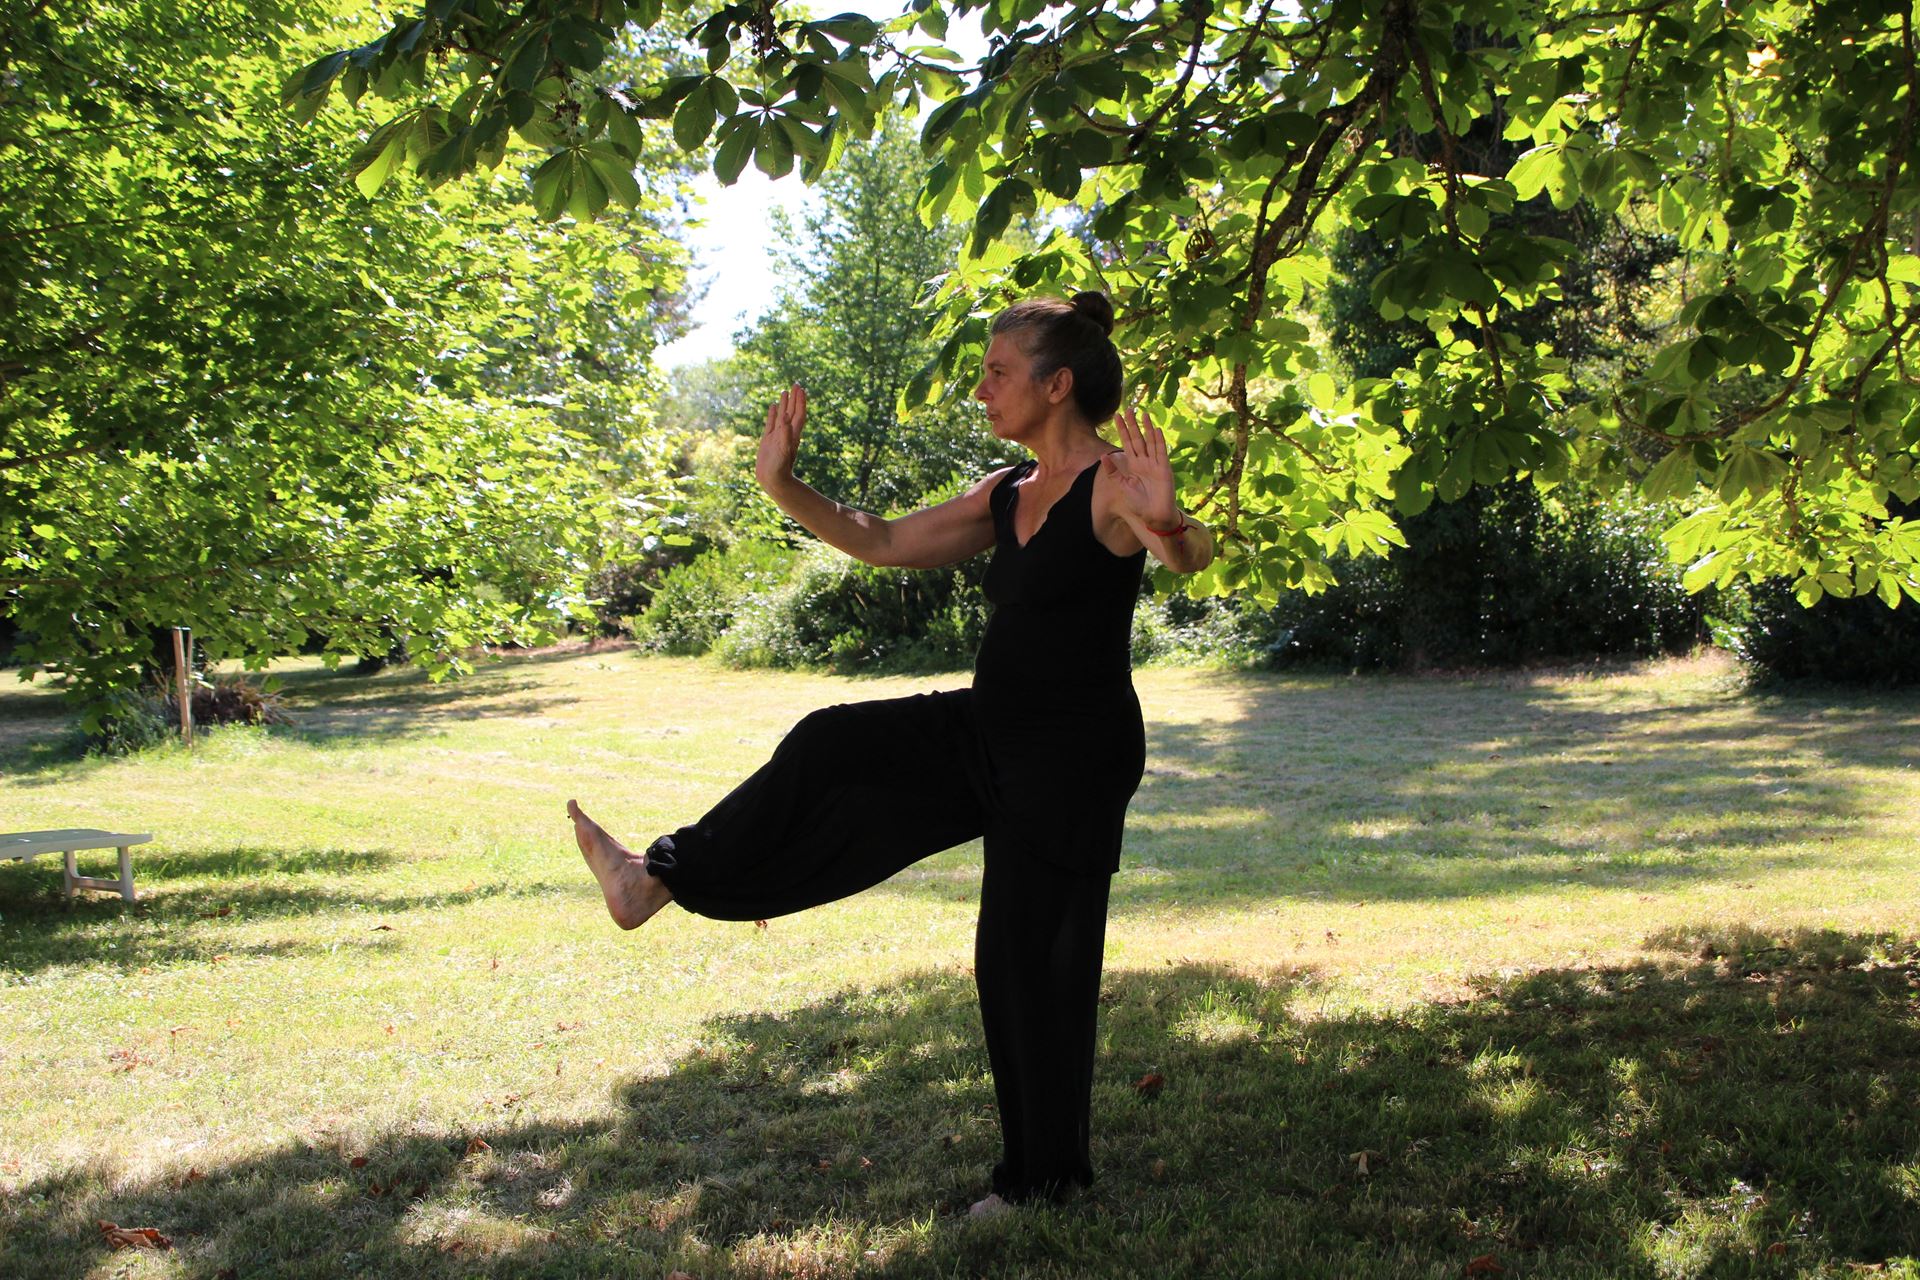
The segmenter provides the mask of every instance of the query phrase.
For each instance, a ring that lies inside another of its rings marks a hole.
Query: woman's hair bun
[[[1111,335],[1115,324],[1115,315],[1111,302],[1102,291],[1080,291],[1072,297],[1071,304],[1078,315],[1098,325],[1104,334]]]

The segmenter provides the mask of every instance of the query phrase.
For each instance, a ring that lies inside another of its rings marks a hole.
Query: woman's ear
[[[1048,399],[1050,404],[1059,404],[1071,396],[1074,383],[1073,374],[1071,368],[1064,366],[1052,373],[1048,381]]]

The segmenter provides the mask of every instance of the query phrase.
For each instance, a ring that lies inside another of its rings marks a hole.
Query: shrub
[[[1316,597],[1284,598],[1267,619],[1268,647],[1274,665],[1320,665],[1347,668],[1508,665],[1551,658],[1653,654],[1688,649],[1704,636],[1706,601],[1686,593],[1658,538],[1659,513],[1628,498],[1604,498],[1578,490],[1543,496],[1528,482],[1511,482],[1429,510],[1403,523],[1408,545],[1386,559],[1336,560],[1339,585]]]
[[[660,581],[676,565],[675,549],[663,544],[652,551],[634,554],[604,564],[589,577],[586,588],[595,620],[595,634],[606,637],[631,635],[652,602]]]
[[[842,671],[956,670],[969,666],[984,629],[987,609],[982,589],[986,560],[980,556],[943,570],[879,568],[862,564],[821,545],[806,552],[787,581],[742,603],[719,649],[723,658],[734,665],[786,667],[826,665]]]
[[[776,543],[740,542],[728,547],[713,547],[666,573],[656,586],[646,612],[631,624],[635,639],[648,648],[673,654],[696,654],[710,651],[733,623],[736,611],[748,598],[771,590],[789,577],[796,555],[791,549]]]
[[[1892,610],[1876,597],[1840,598],[1827,596],[1809,608],[1801,605],[1785,581],[1753,585],[1728,611],[1723,637],[1759,683],[1814,681],[1841,684],[1896,686],[1920,683],[1920,606],[1909,600]]]
[[[179,720],[178,699],[169,682],[159,680],[144,688],[121,688],[109,693],[99,714],[89,714],[84,725],[88,750],[107,755],[130,754],[176,740]],[[244,676],[197,677],[188,697],[195,731],[221,725],[279,725],[292,723],[273,678],[257,683]]]
[[[118,687],[108,690],[84,717],[83,727],[88,751],[107,755],[131,754],[169,741],[173,735],[172,726],[165,715],[165,701],[147,689]]]
[[[1136,604],[1132,627],[1132,659],[1135,664],[1242,667],[1261,664],[1266,658],[1267,633],[1266,612],[1242,607],[1236,600],[1215,598],[1195,599],[1181,593],[1163,597],[1143,596]]]

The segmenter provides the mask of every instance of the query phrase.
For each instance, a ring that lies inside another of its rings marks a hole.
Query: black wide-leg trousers
[[[1097,1008],[1110,875],[1058,868],[1034,853],[1031,828],[1000,812],[975,724],[970,690],[827,707],[803,717],[765,764],[697,821],[653,842],[647,860],[685,910],[720,920],[755,920],[796,912],[868,889],[929,854],[981,837],[986,854],[974,959],[981,1014],[1003,1132],[1004,1157],[994,1171],[992,1188],[1009,1201],[1052,1196],[1090,1182],[1089,1119]],[[1059,768],[1058,760],[1032,762],[1037,769]],[[1112,822],[1104,810],[1089,820]]]

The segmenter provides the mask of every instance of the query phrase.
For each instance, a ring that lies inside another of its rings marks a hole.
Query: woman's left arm
[[[1213,558],[1213,539],[1207,526],[1187,515],[1177,504],[1175,486],[1163,432],[1143,413],[1137,419],[1130,410],[1122,408],[1116,418],[1124,447],[1119,454],[1109,454],[1103,466],[1115,482],[1113,510],[1123,519],[1149,553],[1176,573],[1192,573],[1205,568]]]

